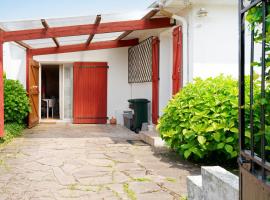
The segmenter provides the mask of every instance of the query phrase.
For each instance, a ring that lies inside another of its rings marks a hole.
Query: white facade
[[[231,75],[237,79],[238,73],[238,10],[237,6],[231,5],[195,5],[189,15],[189,41],[191,42],[190,49],[190,69],[192,69],[192,76],[205,78],[208,77],[216,76],[222,73],[226,75]],[[202,7],[206,9],[208,13],[206,17],[198,17],[197,14],[198,10]]]
[[[185,62],[187,63],[188,68],[184,70],[184,85],[195,77],[200,77],[204,78],[218,75],[222,73],[226,75],[231,75],[236,78],[238,73],[238,49],[237,6],[233,4],[223,5],[213,3],[200,5],[198,3],[181,11],[175,13],[185,18],[188,24],[187,39],[187,51],[184,55]],[[37,56],[33,58],[42,64],[68,64],[70,65],[74,62],[82,61],[89,62],[108,62],[109,67],[108,74],[108,117],[116,116],[118,123],[123,124],[122,115],[123,111],[128,109],[128,104],[127,100],[133,98],[145,98],[152,101],[152,83],[140,83],[128,84],[128,48],[118,48],[116,49],[99,50],[49,55]],[[142,41],[146,36],[154,34],[160,38],[160,61],[159,104],[159,114],[162,115],[162,111],[172,96],[172,76],[173,54],[172,27],[161,32],[144,31],[140,38]],[[8,78],[20,80],[25,87],[26,71],[26,53],[24,49],[13,43],[4,44],[4,68]],[[201,8],[205,8],[208,13],[206,17],[198,17],[197,13]],[[151,102],[149,105],[149,122],[151,122]],[[176,24],[182,24],[178,20]],[[178,10],[174,6],[173,10]],[[170,10],[170,6],[166,9]]]
[[[26,87],[26,52],[24,48],[14,43],[5,43],[3,49],[3,60],[4,72],[5,72],[8,79],[19,80],[23,85],[25,89]]]

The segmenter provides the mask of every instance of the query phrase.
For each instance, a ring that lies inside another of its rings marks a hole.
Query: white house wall
[[[109,67],[108,72],[108,99],[107,103],[108,109],[108,117],[116,116],[118,123],[123,124],[122,114],[124,110],[128,110],[128,104],[127,100],[132,98],[131,87],[128,83],[128,48],[118,48],[116,49],[100,50],[79,52],[58,54],[38,56],[35,56],[34,59],[42,63],[71,63],[80,61],[81,62],[108,62]],[[134,96],[137,95],[135,90]]]
[[[8,79],[19,80],[26,89],[26,50],[22,47],[14,43],[4,43],[3,51],[4,57],[3,55],[3,60],[4,72],[5,72]]]
[[[238,73],[238,14],[237,6],[223,5],[197,5],[192,7],[189,17],[189,36],[192,43],[190,46],[190,66],[193,72],[193,77],[200,77],[204,78],[216,76],[222,73],[226,75],[231,75],[237,79]],[[198,17],[197,14],[200,8],[205,8],[209,14],[205,17]]]
[[[160,79],[159,84],[159,115],[161,116],[165,107],[172,96],[172,74],[173,46],[172,35],[172,31],[170,30],[171,31],[166,31],[160,34],[159,38],[160,40],[160,64],[159,75]]]

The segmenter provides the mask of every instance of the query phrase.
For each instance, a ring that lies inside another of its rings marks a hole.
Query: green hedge
[[[4,130],[5,134],[3,138],[0,138],[0,144],[2,143],[6,143],[12,140],[13,138],[21,135],[23,130],[25,127],[25,125],[24,124],[12,123],[6,123],[4,127]]]
[[[5,123],[15,123],[13,122],[20,123],[18,124],[23,123],[30,110],[29,101],[27,94],[25,90],[20,82],[16,80],[12,80],[6,79],[4,76],[4,113]]]
[[[238,82],[232,78],[221,75],[215,78],[209,78],[205,80],[197,79],[182,89],[167,105],[157,127],[162,137],[170,147],[184,156],[184,158],[199,159],[212,159],[213,161],[222,158],[222,160],[229,160],[237,157],[238,153]],[[259,96],[259,83],[255,81],[254,91],[255,95],[254,99],[256,103],[254,106],[255,132],[259,132],[259,110],[261,102]],[[249,89],[248,80],[246,84],[247,96],[246,101],[247,105],[246,114],[246,124],[248,131],[249,117],[249,100],[248,102]],[[249,143],[249,138],[250,134],[247,130],[246,135],[246,142]],[[258,133],[255,139],[258,143],[260,140],[260,135]]]

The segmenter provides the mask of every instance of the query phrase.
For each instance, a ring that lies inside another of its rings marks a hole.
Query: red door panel
[[[182,77],[182,55],[182,47],[183,47],[182,43],[183,39],[182,34],[182,28],[180,27],[176,27],[173,31],[173,65],[172,84],[172,94],[175,95],[182,87],[183,82]]]
[[[73,112],[73,118],[74,118],[73,122],[80,124],[84,123],[95,124],[103,124],[107,123],[107,72],[108,66],[106,62],[78,62],[74,64],[74,90],[73,94],[74,96],[73,105],[74,103]]]

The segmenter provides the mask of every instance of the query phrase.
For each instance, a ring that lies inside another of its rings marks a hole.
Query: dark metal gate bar
[[[128,82],[131,83],[151,82],[152,80],[152,42],[153,38],[151,37],[150,37],[139,44],[133,47],[130,47],[128,53]]]
[[[269,0],[239,0],[239,28],[240,32],[239,39],[239,122],[239,127],[240,139],[239,137],[240,149],[239,163],[240,169],[240,199],[243,200],[270,200],[270,114],[270,82],[269,80],[270,76],[269,72],[270,64],[270,14],[269,16],[270,5]],[[247,61],[245,57],[246,53],[247,40],[246,31],[249,26],[250,30],[250,48],[249,52],[250,58],[249,70],[250,74],[250,78],[245,80],[245,70]],[[257,54],[255,46],[259,45],[261,49],[259,61],[255,60],[255,54]],[[258,68],[260,72],[258,81],[257,78]],[[246,19],[252,23],[250,24],[247,23]],[[252,18],[248,19],[248,17],[254,17]]]

